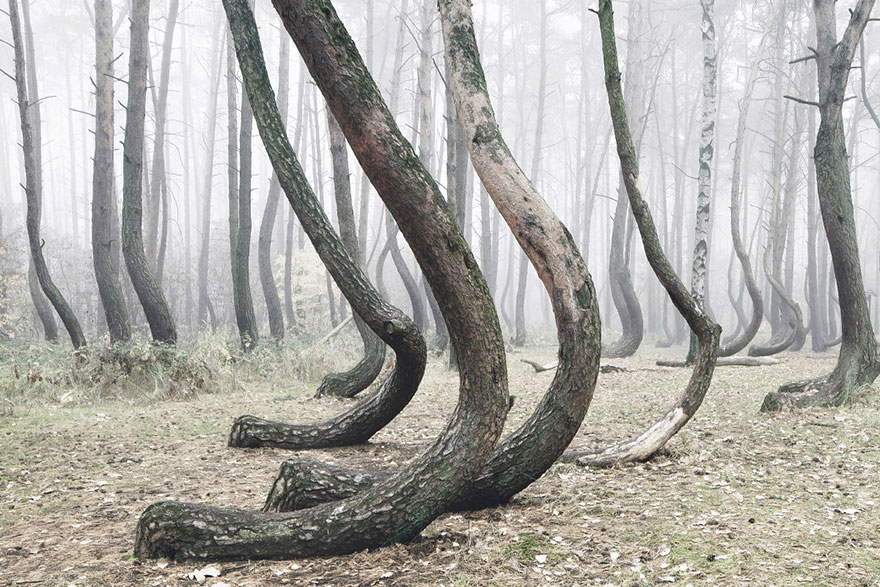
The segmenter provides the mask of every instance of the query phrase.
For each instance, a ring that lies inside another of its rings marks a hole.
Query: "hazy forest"
[[[880,365],[880,18],[872,0],[507,0],[87,0],[67,2],[1,0],[0,30],[0,585],[646,585],[660,583],[746,585],[880,585],[880,410],[875,385]]]

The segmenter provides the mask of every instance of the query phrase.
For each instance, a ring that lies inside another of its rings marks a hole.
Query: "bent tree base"
[[[784,412],[806,407],[839,407],[858,400],[880,374],[880,361],[876,356],[850,352],[848,357],[843,357],[843,349],[836,368],[828,375],[781,385],[777,391],[766,394],[761,407],[761,412]]]
[[[298,425],[267,420],[251,415],[240,416],[233,424],[228,441],[229,447],[250,448],[269,447],[296,450],[349,446],[363,443],[391,421],[409,402],[417,390],[424,367],[425,342],[414,328],[406,345],[397,344],[398,360],[391,374],[378,389],[365,397],[356,405],[332,418],[319,423]]]

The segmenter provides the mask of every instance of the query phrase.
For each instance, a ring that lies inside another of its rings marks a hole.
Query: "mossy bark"
[[[407,467],[351,499],[329,503],[295,513],[262,513],[171,502],[157,503],[146,510],[139,521],[135,550],[138,557],[208,558],[221,559],[287,558],[345,553],[412,539],[469,487],[488,459],[501,433],[508,405],[506,364],[500,329],[487,287],[434,182],[400,132],[342,23],[327,0],[274,0],[276,8],[368,176],[404,233],[441,305],[460,362],[460,400],[449,423],[436,442]],[[234,34],[243,75],[253,96],[254,112],[273,113],[259,124],[261,135],[288,196],[303,183],[285,171],[302,176],[280,123],[266,72],[254,17],[244,0],[223,0]],[[399,331],[388,333],[379,310],[386,308],[378,298],[374,305],[367,305],[361,316],[391,344]],[[367,281],[354,262],[349,259],[350,276]],[[314,241],[316,248],[343,248],[337,243]]]

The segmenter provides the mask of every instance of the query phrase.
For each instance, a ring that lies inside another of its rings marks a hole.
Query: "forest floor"
[[[151,502],[169,499],[259,510],[282,459],[299,456],[374,469],[398,467],[419,452],[443,426],[456,401],[457,379],[438,358],[431,361],[423,386],[410,406],[368,445],[306,453],[227,448],[226,435],[232,418],[244,413],[302,422],[327,417],[350,405],[351,400],[311,399],[315,385],[275,376],[236,383],[229,391],[160,402],[114,400],[17,406],[0,417],[0,585],[196,585],[189,575],[212,566],[220,575],[202,580],[205,586],[253,585],[643,585],[659,583],[745,585],[880,585],[880,409],[875,392],[857,405],[838,409],[813,409],[794,414],[766,415],[757,412],[764,395],[781,383],[830,371],[834,355],[786,354],[779,366],[718,368],[707,399],[695,418],[653,461],[602,470],[559,464],[503,508],[443,516],[430,525],[416,542],[337,557],[288,561],[204,564],[132,559],[136,519]],[[659,355],[671,358],[684,351],[645,349],[635,358],[609,361],[627,372],[602,374],[588,416],[572,446],[582,448],[631,436],[659,418],[683,388],[690,370],[654,366]],[[518,359],[553,360],[554,351],[547,347],[509,355],[511,391],[518,398],[508,420],[508,431],[526,418],[551,381],[554,372],[536,374]]]

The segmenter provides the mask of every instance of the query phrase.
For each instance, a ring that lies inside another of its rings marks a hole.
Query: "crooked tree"
[[[578,430],[591,400],[599,368],[601,330],[597,297],[589,274],[572,237],[517,164],[501,134],[490,100],[480,59],[468,0],[441,0],[440,5],[448,77],[462,131],[477,173],[549,293],[556,321],[559,349],[559,366],[551,385],[530,418],[501,443],[472,486],[450,506],[454,509],[475,509],[504,503],[539,477],[558,459]],[[381,481],[382,476],[306,462],[285,462],[266,503],[266,510],[298,509],[333,499],[352,496]]]
[[[40,287],[60,317],[70,337],[74,348],[79,349],[87,344],[81,327],[72,309],[51,278],[43,253],[43,243],[39,233],[42,213],[42,172],[39,111],[40,107],[36,93],[36,72],[31,39],[27,51],[29,58],[26,65],[24,41],[22,35],[17,0],[9,0],[9,13],[13,39],[15,83],[22,137],[22,146],[25,166],[26,224],[31,261]],[[48,339],[50,331],[43,319],[44,328]]]
[[[838,41],[834,0],[813,0],[817,40],[814,57],[817,64],[819,124],[814,149],[814,160],[819,204],[831,255],[840,306],[842,337],[837,364],[830,374],[814,379],[787,384],[765,396],[761,411],[777,411],[813,405],[836,406],[851,402],[863,387],[871,384],[880,373],[880,359],[877,354],[877,343],[869,315],[861,267],[853,208],[850,174],[842,118],[842,106],[854,55],[874,5],[874,0],[860,0],[851,12],[847,27]]]
[[[458,358],[461,385],[459,404],[445,430],[425,452],[396,474],[354,498],[291,513],[262,513],[164,501],[149,507],[139,520],[135,551],[139,557],[207,558],[220,559],[286,558],[345,553],[413,538],[471,484],[490,456],[503,427],[508,404],[506,363],[500,329],[487,287],[474,258],[443,203],[441,192],[400,132],[343,24],[327,0],[277,0],[273,3],[367,175],[401,228],[441,305]],[[246,0],[224,0],[246,84],[253,95],[254,111],[277,111],[263,60],[256,24]],[[278,139],[290,153],[283,127],[274,127],[275,135],[265,136],[272,129],[260,124],[267,150],[274,151]],[[371,324],[387,338],[400,334],[393,322]]]
[[[634,217],[638,226],[647,259],[657,277],[697,338],[697,352],[690,380],[675,405],[658,421],[637,437],[606,447],[566,453],[563,458],[581,465],[606,466],[621,462],[646,460],[652,456],[689,421],[701,404],[710,384],[717,358],[721,328],[712,322],[694,296],[690,294],[664,253],[648,206],[642,195],[639,179],[638,158],[629,127],[620,80],[611,0],[600,0],[598,12],[605,72],[605,82],[622,174]]]

